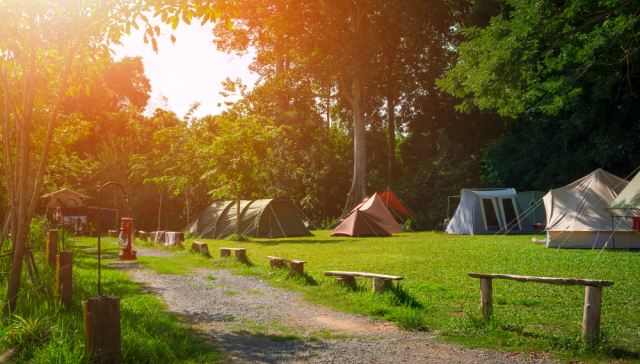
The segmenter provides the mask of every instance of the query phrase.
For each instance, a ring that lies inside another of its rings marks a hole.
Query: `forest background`
[[[368,194],[391,187],[418,216],[412,223],[413,230],[430,230],[446,216],[447,196],[458,194],[463,187],[500,187],[542,191],[563,186],[600,167],[623,178],[637,168],[640,161],[638,83],[638,4],[631,1],[605,1],[596,8],[579,7],[591,2],[543,3],[544,12],[519,1],[416,0],[353,2],[331,1],[239,0],[232,27],[225,21],[218,22],[210,38],[222,52],[245,54],[249,48],[257,53],[251,69],[261,76],[250,91],[239,79],[225,82],[226,93],[242,96],[222,114],[193,118],[198,103],[185,115],[176,115],[157,103],[150,103],[151,88],[140,57],[108,61],[99,72],[89,75],[90,87],[64,98],[44,180],[43,195],[65,187],[92,197],[88,204],[95,205],[99,187],[110,180],[122,183],[129,193],[132,216],[137,230],[181,230],[215,198],[235,199],[234,178],[220,179],[232,170],[248,182],[239,193],[242,198],[290,197],[320,227],[341,216],[352,184],[354,159],[354,121],[362,112],[366,145],[366,190]],[[559,21],[574,31],[561,40],[544,42],[517,31],[525,19],[543,24],[569,12],[572,16]],[[102,206],[123,210],[123,203],[117,193],[107,192]],[[4,174],[0,180],[0,215],[5,216],[8,203]],[[263,130],[260,149],[242,143],[255,138]],[[515,70],[502,59],[507,57],[525,65]],[[35,212],[43,215],[46,201],[41,200]],[[248,172],[231,168],[232,163],[244,164]],[[460,65],[477,65],[478,75]],[[503,93],[482,85],[499,84]],[[34,117],[47,117],[46,105]],[[536,41],[533,54],[525,43]],[[233,156],[234,145],[242,152]]]

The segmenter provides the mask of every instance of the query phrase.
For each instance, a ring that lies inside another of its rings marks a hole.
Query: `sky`
[[[248,70],[248,66],[253,60],[254,54],[250,53],[242,57],[218,51],[213,43],[212,24],[202,26],[197,22],[188,25],[181,22],[175,31],[168,25],[161,25],[161,35],[158,39],[159,52],[157,56],[150,45],[143,42],[144,28],[140,23],[140,30],[131,29],[131,35],[121,38],[123,46],[113,45],[112,49],[116,52],[116,58],[120,59],[126,56],[142,56],[146,75],[150,80],[152,88],[151,104],[163,94],[168,100],[169,109],[175,112],[178,117],[182,117],[197,100],[202,104],[194,115],[199,117],[209,114],[216,114],[225,109],[225,104],[218,108],[217,104],[226,101],[235,101],[231,98],[226,99],[218,93],[223,90],[221,83],[228,77],[234,80],[239,76],[245,85],[252,86],[259,77]],[[176,43],[172,44],[170,37],[172,33],[177,39]],[[161,23],[151,19],[151,23]]]

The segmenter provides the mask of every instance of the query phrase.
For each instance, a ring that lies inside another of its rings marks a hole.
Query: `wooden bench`
[[[492,279],[503,279],[521,282],[530,282],[559,285],[572,286],[576,285],[585,286],[585,299],[583,315],[583,341],[589,343],[595,343],[599,340],[600,334],[602,287],[612,286],[615,283],[611,281],[580,279],[556,278],[495,274],[490,274],[468,273],[471,278],[480,278],[481,294],[481,311],[485,320],[489,320],[493,312],[492,303]]]
[[[287,263],[289,263],[289,275],[290,277],[294,276],[298,274],[302,275],[304,271],[304,267],[305,261],[291,260],[277,257],[267,256],[270,260],[270,266],[273,270],[273,268],[279,268],[283,266]]]
[[[209,255],[209,251],[208,246],[206,243],[194,241],[192,245],[192,249],[195,251],[199,252],[200,254],[208,256]]]
[[[246,261],[246,248],[220,248],[220,254],[221,258],[231,256],[231,251],[235,251],[235,256],[237,259],[242,261]]]
[[[325,276],[338,276],[337,281],[341,284],[346,286],[355,287],[355,277],[373,278],[373,293],[379,293],[383,292],[387,288],[392,288],[392,280],[403,280],[404,278],[399,276],[395,276],[378,274],[355,272],[331,271],[324,271]]]
[[[108,230],[108,237],[113,237],[118,238],[118,235],[117,230]]]

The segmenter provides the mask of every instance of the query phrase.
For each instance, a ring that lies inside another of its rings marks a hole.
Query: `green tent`
[[[241,200],[240,207],[240,233],[244,235],[262,238],[274,238],[300,236],[312,236],[298,213],[298,209],[291,200],[285,197],[279,197],[272,199],[248,200]],[[234,233],[237,221],[237,204],[233,201],[225,201],[217,200],[210,204],[187,229],[193,236],[203,239],[221,239]]]
[[[529,191],[525,192],[518,192],[516,195],[519,204],[522,210],[531,224],[544,223],[546,220],[546,212],[544,204],[542,200],[545,195],[545,192],[535,191]]]

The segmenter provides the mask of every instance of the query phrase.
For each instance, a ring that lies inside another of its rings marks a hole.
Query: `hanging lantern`
[[[118,260],[137,260],[136,251],[132,251],[132,233],[133,223],[131,218],[122,217],[121,226],[118,243],[120,247],[123,251],[118,255]]]

